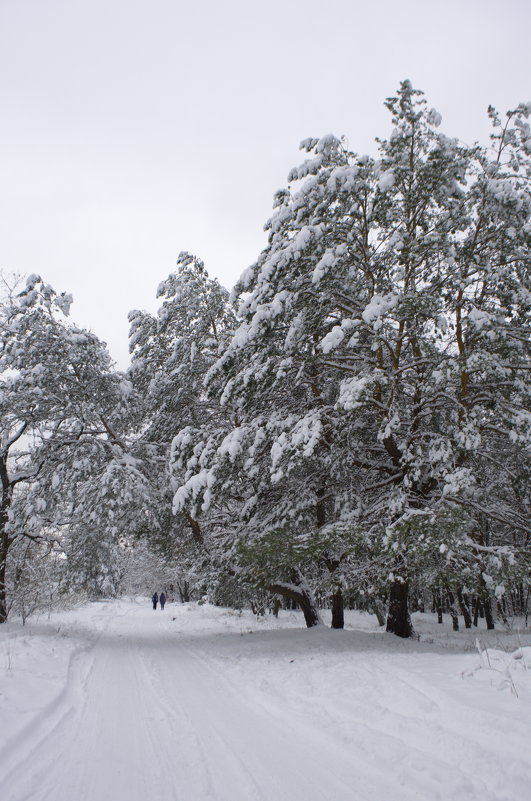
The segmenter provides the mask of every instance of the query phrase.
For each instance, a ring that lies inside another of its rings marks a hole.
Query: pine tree
[[[94,509],[94,494],[87,491],[96,484],[104,490],[106,474],[120,471],[141,476],[126,451],[120,435],[120,421],[123,417],[129,386],[119,374],[114,373],[105,346],[92,334],[66,322],[71,299],[67,294],[59,295],[37,275],[29,276],[24,290],[8,297],[3,306],[0,361],[1,385],[0,475],[2,482],[2,503],[0,517],[0,622],[7,617],[6,576],[10,551],[18,542],[30,541],[43,544],[60,541],[63,545],[76,526],[89,524],[90,506]]]
[[[388,631],[407,637],[412,633],[407,603],[409,581],[439,558],[451,527],[454,553],[465,563],[487,545],[478,515],[480,511],[497,530],[511,522],[524,532],[522,514],[493,494],[485,507],[484,464],[496,458],[509,486],[511,460],[528,441],[526,364],[528,359],[530,164],[529,105],[510,112],[504,128],[493,110],[495,150],[465,146],[439,132],[440,116],[406,80],[386,104],[394,119],[392,136],[379,142],[380,158],[359,157],[334,136],[305,140],[301,146],[310,156],[290,174],[291,187],[276,194],[267,248],[239,282],[241,324],[224,354],[210,372],[210,386],[230,411],[224,425],[178,435],[174,449],[188,473],[176,496],[177,506],[194,501],[197,514],[213,505],[232,509],[235,544],[243,542],[246,559],[255,551],[261,577],[271,537],[286,556],[285,575],[298,568],[293,556],[337,566],[356,554],[377,552],[381,573],[389,577]],[[449,522],[465,519],[457,532]]]
[[[178,431],[196,431],[207,421],[220,418],[219,401],[208,397],[204,385],[205,374],[220,356],[234,328],[235,319],[228,292],[214,279],[209,278],[203,262],[198,258],[183,251],[177,261],[177,270],[159,285],[157,295],[163,301],[155,317],[136,310],[130,313],[130,346],[132,361],[129,375],[136,392],[141,398],[138,446],[142,451],[145,464],[149,466],[151,497],[144,510],[149,516],[149,526],[144,532],[158,552],[166,554],[180,572],[185,575],[189,592],[192,585],[200,586],[209,562],[209,553],[204,530],[187,507],[183,507],[177,516],[172,515],[172,495],[181,479],[176,464],[171,461],[171,444]]]

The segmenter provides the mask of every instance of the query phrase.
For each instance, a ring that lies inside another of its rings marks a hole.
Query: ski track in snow
[[[302,631],[295,628],[261,632],[236,631],[230,617],[208,621],[212,626],[193,631],[201,609],[169,606],[164,613],[124,601],[97,607],[92,617],[69,628],[75,640],[63,689],[0,749],[0,800],[5,801],[243,801],[475,801],[527,801],[531,784],[529,707],[526,715],[516,700],[489,688],[494,703],[486,709],[485,687],[460,679],[459,671],[478,656],[435,653],[413,643],[406,644],[361,632]]]

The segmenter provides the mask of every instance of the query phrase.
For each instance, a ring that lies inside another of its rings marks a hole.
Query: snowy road
[[[123,602],[100,608],[97,615],[68,633],[79,641],[69,665],[65,687],[0,750],[0,798],[4,801],[282,801],[382,801],[391,797],[396,801],[525,801],[531,783],[528,714],[513,695],[494,692],[492,709],[485,709],[485,687],[478,682],[465,686],[453,671],[452,660],[473,660],[474,656],[435,655],[422,651],[412,656],[405,644],[359,632],[303,631],[291,628],[278,631],[236,631],[233,618],[206,621],[187,607],[170,607],[163,613],[132,603]],[[512,731],[498,731],[506,723]]]

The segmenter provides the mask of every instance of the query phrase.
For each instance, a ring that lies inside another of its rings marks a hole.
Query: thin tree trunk
[[[495,624],[494,617],[492,609],[492,605],[490,597],[486,597],[484,601],[485,618],[488,631],[489,630],[495,630]]]
[[[443,624],[443,612],[442,595],[439,589],[434,595],[437,614],[437,620],[438,624]]]
[[[388,633],[392,633],[403,638],[408,638],[414,636],[414,631],[412,625],[408,607],[408,583],[404,581],[393,581],[390,587],[389,600],[389,606],[386,629]]]
[[[177,585],[181,603],[185,603],[190,601],[190,596],[188,580],[187,582],[185,579],[181,585],[181,582],[177,582]]]
[[[2,531],[0,535],[0,624],[6,622],[8,614],[7,596],[6,587],[6,571],[8,551],[12,541],[8,536],[5,531]]]
[[[9,479],[7,469],[7,463],[8,449],[5,450],[0,459],[1,504],[0,509],[0,624],[6,622],[8,614],[8,604],[6,588],[6,573],[8,553],[13,540],[8,534],[6,529],[8,521],[8,517],[12,499],[13,487]],[[27,426],[23,426],[22,433]]]
[[[7,618],[7,610],[6,587],[5,583],[6,579],[6,564],[7,552],[2,541],[0,544],[0,624],[6,622]]]
[[[386,624],[385,613],[385,605],[378,597],[372,602],[371,607],[373,612],[377,618],[378,625],[382,627]]]
[[[459,622],[457,609],[453,592],[447,587],[447,592],[449,604],[450,614],[452,622],[453,631],[459,631]]]
[[[495,630],[495,624],[490,593],[482,574],[480,580],[481,593],[482,597],[482,602],[486,624],[488,630]]]
[[[463,594],[461,587],[457,587],[457,597],[459,606],[464,619],[465,628],[469,630],[472,626],[472,618],[469,606]]]
[[[332,595],[332,620],[331,627],[335,629],[344,629],[344,601],[341,589],[337,588],[336,592]]]
[[[503,624],[507,627],[509,627],[509,624],[507,616],[506,608],[504,605],[503,601],[498,600],[497,605],[498,613],[501,618],[502,618]]]
[[[520,615],[527,616],[528,605],[529,593],[530,592],[529,587],[525,588],[521,583],[519,592],[520,608]]]
[[[476,596],[474,604],[474,614],[473,623],[474,627],[478,628],[478,618],[480,617],[480,613],[482,610],[481,600],[480,600],[479,596]]]

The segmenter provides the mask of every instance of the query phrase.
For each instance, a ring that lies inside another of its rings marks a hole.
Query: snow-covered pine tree
[[[440,116],[406,80],[387,104],[394,126],[390,139],[380,141],[380,159],[356,156],[333,136],[305,140],[302,146],[311,156],[290,174],[291,188],[277,193],[267,248],[239,282],[241,324],[228,348],[210,374],[210,384],[231,408],[232,425],[178,435],[174,450],[188,471],[175,499],[177,507],[194,500],[197,513],[214,503],[236,509],[236,537],[261,551],[273,535],[282,542],[290,560],[295,552],[338,561],[365,540],[380,552],[379,562],[389,581],[388,631],[404,636],[412,634],[407,603],[409,581],[447,548],[448,520],[459,508],[468,524],[452,532],[454,548],[468,556],[487,547],[477,515],[485,514],[491,526],[524,525],[520,512],[493,494],[484,507],[479,465],[495,460],[510,482],[510,463],[529,440],[526,369],[528,362],[530,158],[529,104],[510,112],[504,127],[492,110],[496,149],[466,147],[438,132]],[[298,566],[285,562],[286,572]]]
[[[86,491],[91,482],[103,488],[105,472],[122,471],[140,478],[140,473],[127,453],[121,438],[121,427],[130,386],[119,374],[114,373],[105,346],[92,334],[66,322],[71,298],[65,294],[59,295],[37,275],[29,277],[23,290],[6,298],[2,308],[0,369],[1,385],[0,475],[2,482],[2,502],[0,518],[0,622],[7,616],[6,575],[10,550],[17,540],[33,540],[40,543],[56,539],[64,549],[68,537],[78,525],[90,525],[89,505],[95,503],[94,495]],[[102,502],[97,509],[99,514],[107,507]],[[101,536],[101,531],[94,520],[94,528]]]
[[[337,602],[335,625],[341,625],[339,568],[348,552],[346,541],[353,536],[352,517],[357,515],[356,475],[340,454],[348,451],[350,436],[339,424],[334,409],[339,384],[324,365],[327,355],[318,345],[339,313],[334,295],[316,292],[312,278],[334,255],[327,250],[329,211],[317,182],[298,191],[291,204],[286,193],[279,193],[276,199],[278,211],[270,223],[270,245],[236,288],[243,298],[239,311],[242,323],[228,348],[208,377],[211,394],[221,394],[222,403],[231,410],[224,427],[205,426],[198,437],[187,431],[177,437],[173,448],[181,465],[187,467],[187,481],[176,494],[176,505],[194,501],[197,515],[209,508],[212,500],[217,509],[228,510],[225,530],[232,529],[231,559],[245,566],[243,573],[271,590],[299,600],[307,609],[307,619],[311,625],[319,619],[316,610],[311,608],[301,568],[316,563],[328,565]],[[346,155],[340,142],[329,136],[319,144],[318,162],[323,171],[346,166]],[[319,171],[315,165],[303,165],[310,173]],[[337,289],[341,287],[343,276],[337,275]]]
[[[235,317],[228,293],[216,279],[210,279],[203,263],[199,258],[183,251],[177,261],[177,270],[158,286],[157,296],[163,301],[155,316],[137,310],[130,313],[130,346],[132,361],[129,376],[141,402],[138,447],[142,449],[145,463],[149,465],[151,500],[146,509],[149,519],[143,519],[144,536],[148,536],[153,547],[176,563],[188,586],[201,583],[201,576],[209,560],[204,531],[186,506],[176,517],[172,515],[172,497],[180,478],[174,463],[169,470],[171,442],[180,430],[197,430],[207,422],[220,417],[219,401],[207,397],[203,381],[207,372],[220,356],[235,327]]]

